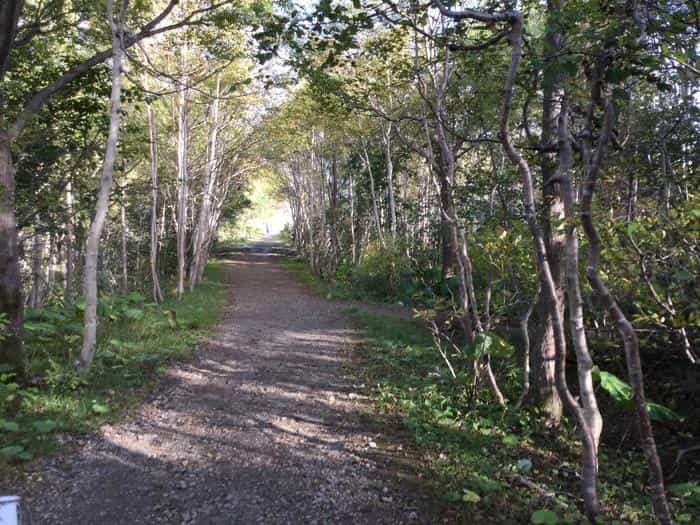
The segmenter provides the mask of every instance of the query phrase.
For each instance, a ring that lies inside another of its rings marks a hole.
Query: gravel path
[[[21,493],[32,512],[34,524],[142,524],[165,523],[240,524],[267,523],[435,523],[428,511],[431,502],[414,488],[410,463],[395,436],[379,436],[361,413],[368,409],[362,385],[354,385],[344,372],[349,349],[357,337],[340,311],[344,306],[311,295],[267,255],[247,254],[230,258],[231,302],[218,329],[192,362],[171,368],[161,390],[121,424],[104,427],[101,433],[86,440],[77,452],[35,462],[29,475],[33,481]]]

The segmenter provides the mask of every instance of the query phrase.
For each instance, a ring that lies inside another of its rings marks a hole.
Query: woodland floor
[[[189,363],[172,366],[158,391],[120,423],[104,427],[74,451],[39,460],[29,465],[25,483],[18,491],[31,513],[32,524],[241,523],[437,523],[436,512],[430,497],[421,492],[415,470],[418,463],[404,447],[399,428],[374,416],[364,386],[353,379],[350,350],[361,338],[340,310],[347,306],[314,296],[278,265],[276,256],[267,254],[265,245],[256,245],[251,252],[229,256],[230,301],[218,327]]]

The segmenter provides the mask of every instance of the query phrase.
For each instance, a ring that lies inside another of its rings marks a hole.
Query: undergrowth
[[[101,296],[98,311],[99,320],[97,349],[94,364],[88,373],[81,375],[76,372],[75,364],[81,343],[83,305],[78,301],[72,308],[49,307],[28,312],[25,328],[30,370],[30,382],[21,385],[7,369],[0,370],[0,462],[16,462],[30,459],[36,455],[53,451],[72,434],[86,432],[104,423],[116,420],[123,411],[137,402],[157,383],[158,376],[170,362],[189,358],[198,341],[217,320],[225,300],[226,291],[224,263],[216,262],[208,265],[202,283],[181,301],[169,300],[159,305],[147,301],[143,295],[135,293],[124,296]]]
[[[358,351],[363,371],[369,383],[375,385],[375,397],[378,408],[383,412],[400,414],[416,445],[428,460],[444,498],[461,506],[474,522],[566,524],[585,522],[580,514],[578,465],[579,459],[579,440],[575,429],[566,424],[556,432],[550,431],[536,412],[501,408],[495,404],[469,398],[468,374],[459,373],[456,381],[451,377],[426,330],[409,321],[369,315],[350,308],[347,312],[360,326],[367,338]],[[649,497],[645,492],[646,473],[645,462],[640,451],[602,450],[600,454],[600,497],[604,511],[600,518],[601,523],[655,523]],[[696,484],[684,483],[668,487],[678,523],[691,523],[699,509],[700,493]],[[469,368],[455,356],[455,363],[461,371]]]
[[[415,322],[371,315],[349,307],[346,312],[364,333],[364,342],[356,351],[364,381],[374,386],[374,397],[378,412],[401,416],[417,450],[428,461],[420,467],[431,472],[431,485],[471,523],[548,524],[586,523],[581,513],[579,464],[580,460],[579,438],[575,428],[565,418],[560,429],[548,429],[545,417],[534,409],[522,410],[501,407],[491,401],[488,392],[480,391],[472,396],[469,353],[450,356],[457,373],[456,380],[451,376],[428,331]],[[599,495],[603,511],[598,521],[607,524],[655,524],[651,501],[646,491],[646,463],[639,449],[603,447],[600,452],[600,472]],[[691,482],[671,484],[667,488],[677,523],[694,523],[700,509],[700,485]],[[307,265],[302,259],[288,259],[282,264],[316,293],[334,299],[363,298],[343,285],[319,279],[310,273]],[[515,354],[509,354],[494,365],[508,399],[517,399],[520,387]]]

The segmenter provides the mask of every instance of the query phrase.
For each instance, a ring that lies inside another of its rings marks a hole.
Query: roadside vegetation
[[[27,351],[31,382],[19,382],[13,372],[6,367],[0,371],[0,462],[7,464],[29,460],[37,455],[55,451],[74,436],[94,429],[106,422],[114,421],[156,387],[166,366],[174,362],[188,359],[199,341],[216,322],[225,303],[227,290],[225,262],[215,261],[208,266],[200,286],[182,301],[170,299],[158,305],[136,291],[126,295],[105,295],[100,298],[98,310],[101,327],[94,364],[86,375],[79,373],[75,366],[81,334],[82,305],[79,301],[69,310],[58,304],[28,311],[25,324]]]
[[[416,466],[433,492],[451,506],[457,516],[469,516],[470,520],[492,523],[574,524],[586,522],[577,493],[580,482],[576,465],[580,453],[575,426],[565,420],[559,428],[548,426],[547,414],[537,409],[528,410],[498,405],[488,392],[477,391],[471,373],[476,346],[450,351],[448,358],[458,377],[453,377],[418,309],[414,320],[365,313],[361,308],[351,306],[344,311],[363,334],[363,342],[356,350],[353,371],[371,386],[374,403],[379,413],[400,418],[422,462]],[[644,485],[635,480],[644,479],[644,459],[639,449],[625,449],[624,444],[631,437],[617,435],[600,453],[602,511],[597,522],[608,524],[650,524],[656,521]],[[313,275],[304,261],[298,258],[285,258],[282,265],[317,294],[336,300],[372,300],[377,298],[372,289],[359,288],[344,281],[327,282]],[[517,399],[522,388],[516,339],[499,338],[492,351],[494,370],[502,380],[503,394],[509,399]],[[677,523],[694,523],[700,511],[700,486],[694,481],[669,483],[668,493]],[[620,380],[608,379],[601,393],[612,410],[618,410],[622,419],[630,419],[629,408],[616,389],[625,388]],[[653,411],[655,421],[675,421],[679,415],[667,414],[662,406]]]

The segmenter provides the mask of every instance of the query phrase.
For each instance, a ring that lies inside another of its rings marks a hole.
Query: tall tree
[[[78,367],[83,372],[87,371],[91,366],[95,353],[97,326],[97,311],[98,293],[97,270],[100,240],[108,211],[119,137],[122,84],[122,64],[125,15],[129,0],[121,0],[115,12],[114,0],[107,0],[107,17],[112,39],[112,83],[109,106],[109,131],[105,151],[101,177],[99,182],[97,203],[94,216],[90,224],[86,245],[84,273],[84,294],[85,302],[83,342]]]

